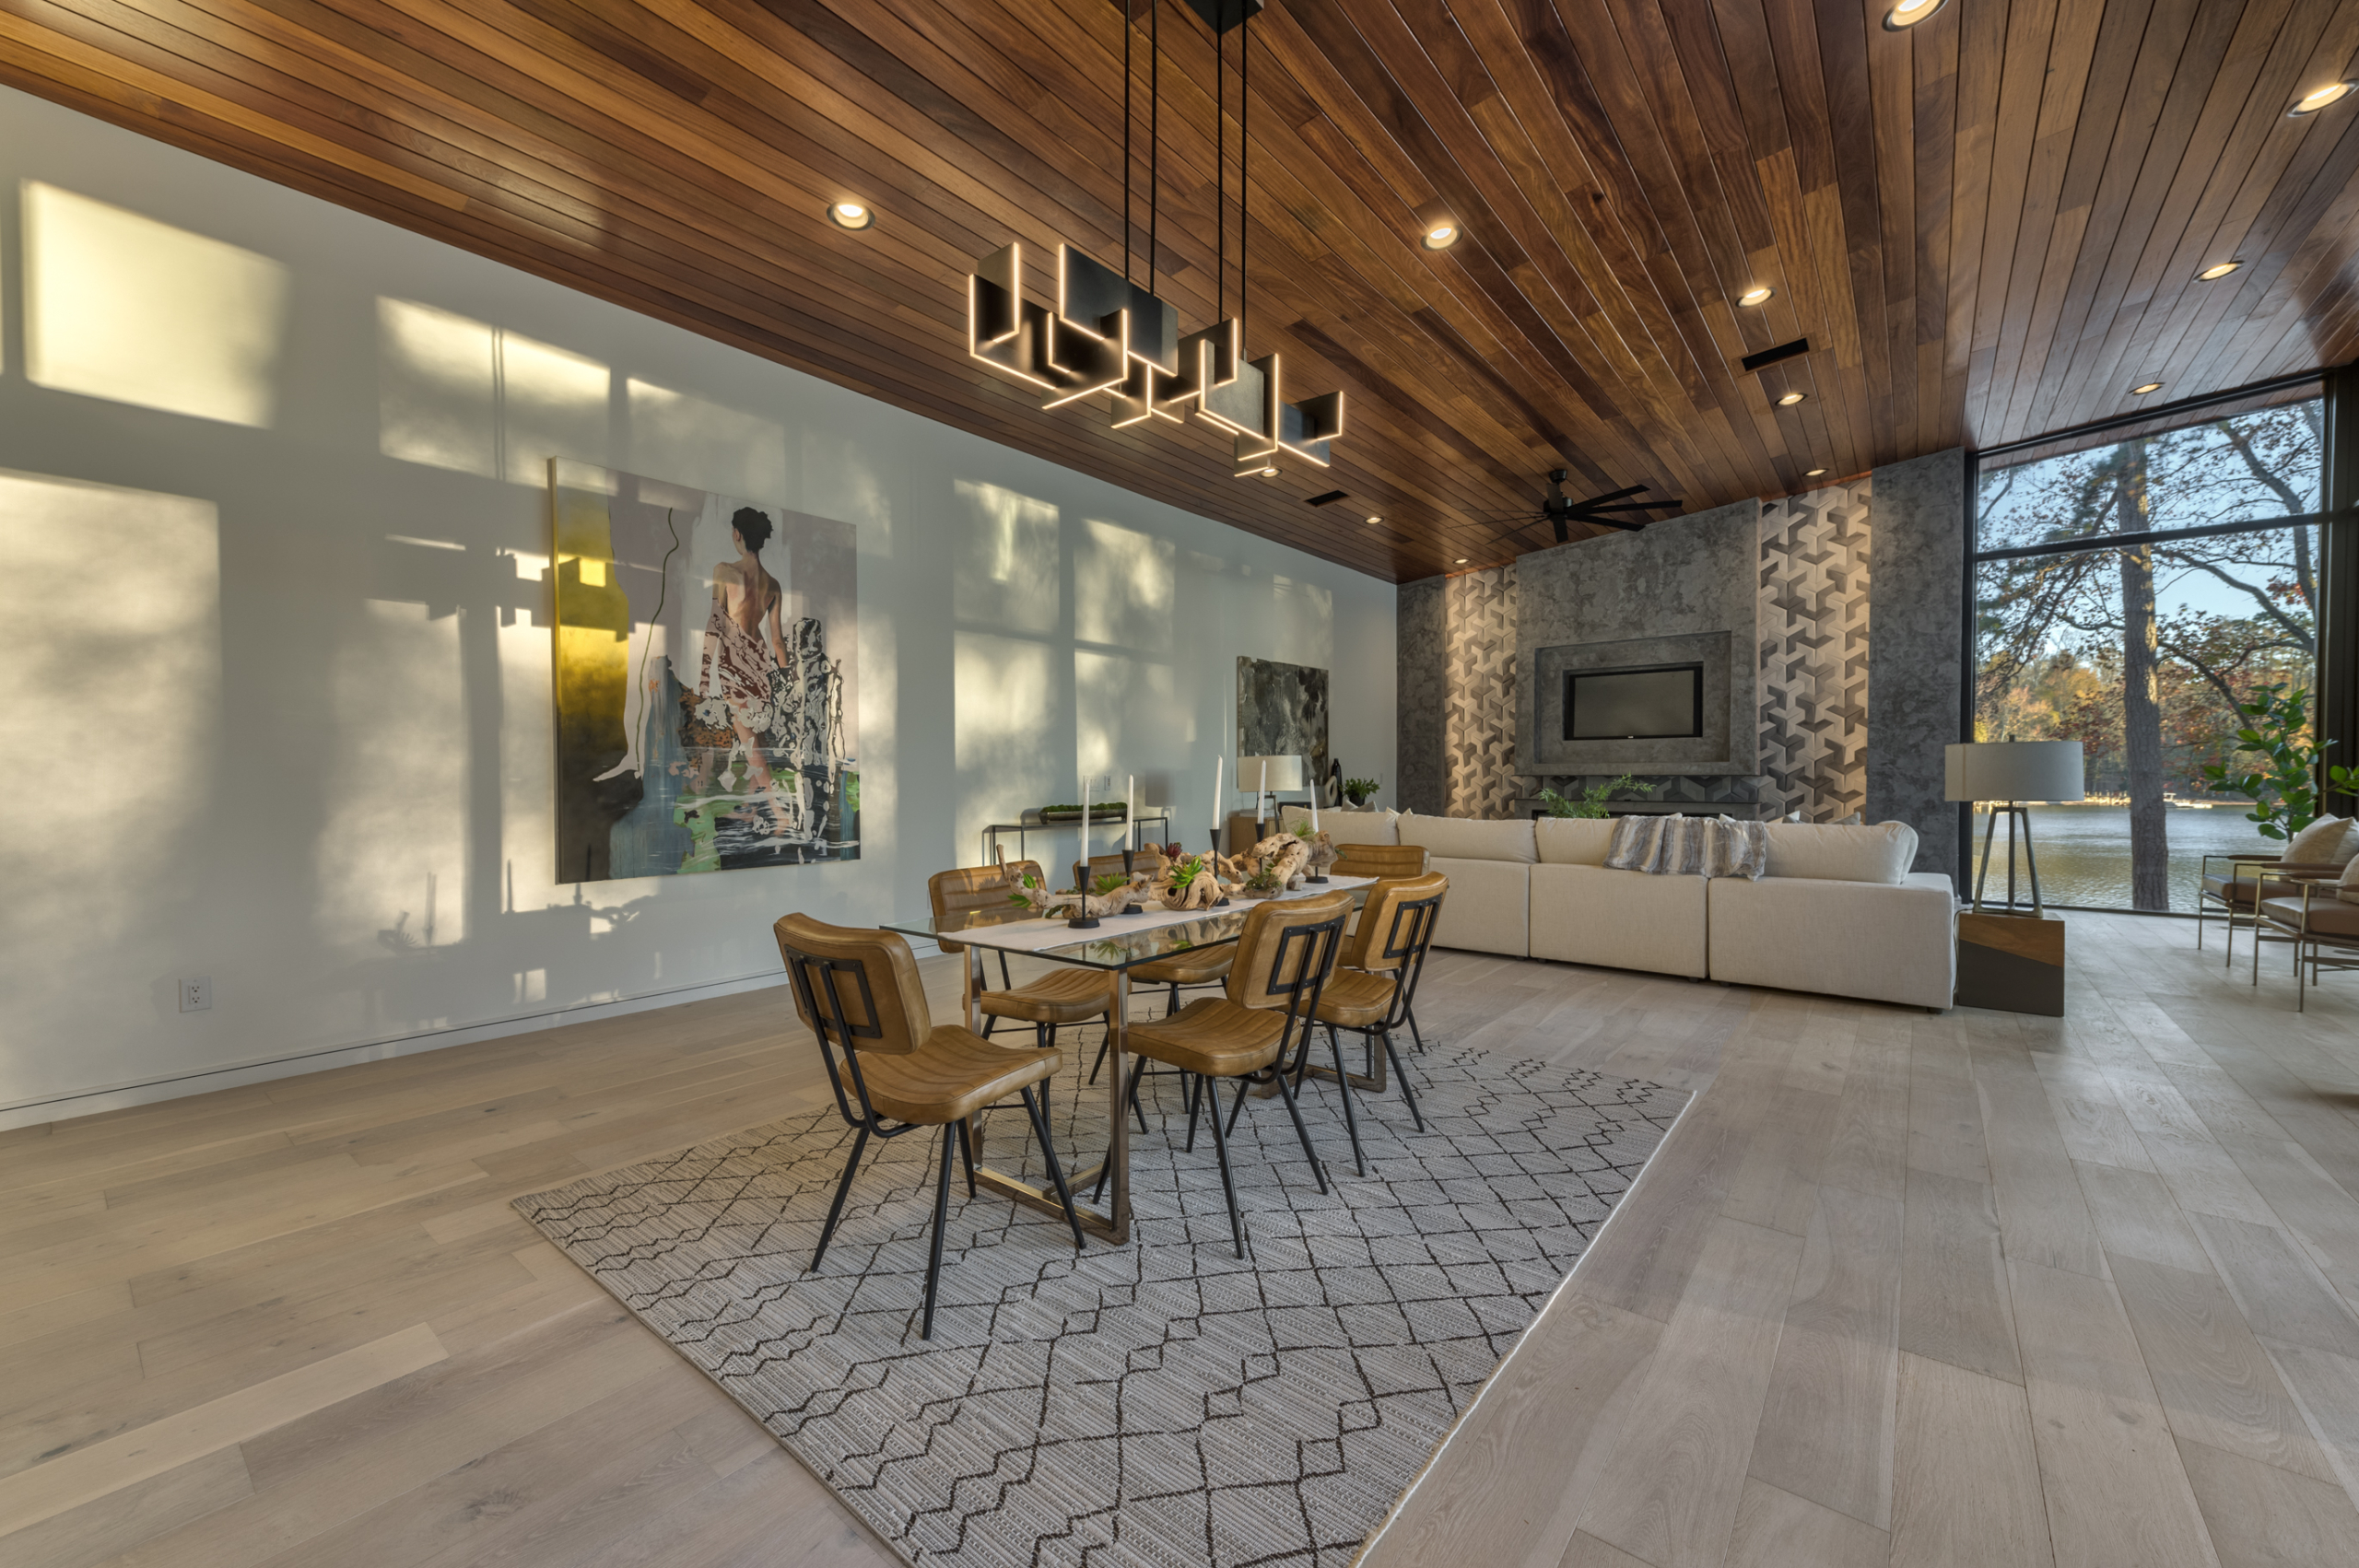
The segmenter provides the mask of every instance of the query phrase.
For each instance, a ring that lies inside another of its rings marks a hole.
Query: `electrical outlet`
[[[179,982],[180,1012],[186,1012],[210,1010],[211,1005],[211,982],[209,977],[182,977]]]

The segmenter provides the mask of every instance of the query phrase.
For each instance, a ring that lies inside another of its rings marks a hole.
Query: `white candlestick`
[[[1134,775],[1127,775],[1126,779],[1126,821],[1132,844],[1135,846],[1136,837],[1137,811]]]
[[[1319,804],[1318,796],[1320,791],[1314,787],[1311,802],[1310,815],[1310,828],[1314,836],[1319,832]]]
[[[1221,829],[1222,802],[1221,799],[1225,763],[1225,755],[1216,755],[1215,778],[1212,796],[1212,816],[1210,827],[1215,834]]]
[[[1262,759],[1257,786],[1256,816],[1257,831],[1260,824],[1267,820],[1267,756]]]

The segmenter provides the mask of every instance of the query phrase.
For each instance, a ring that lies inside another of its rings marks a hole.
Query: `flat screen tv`
[[[1691,663],[1566,673],[1563,735],[1566,740],[1621,740],[1693,738],[1703,735],[1703,665]]]

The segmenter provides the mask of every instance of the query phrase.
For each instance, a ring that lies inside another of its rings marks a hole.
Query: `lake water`
[[[2044,899],[2058,904],[2126,907],[2130,906],[2130,847],[2128,808],[2095,804],[2035,805],[2030,808]],[[2193,913],[2201,860],[2205,853],[2277,853],[2283,842],[2263,838],[2239,804],[2203,808],[2172,807],[2165,813],[2171,909]],[[1986,898],[2003,899],[2005,823],[2001,823]],[[1978,870],[1987,816],[1977,814],[1966,892],[1971,896],[1971,877]],[[2018,897],[2028,900],[2028,883],[2018,851]]]

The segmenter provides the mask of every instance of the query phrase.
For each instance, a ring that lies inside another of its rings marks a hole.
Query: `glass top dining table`
[[[1250,910],[1260,902],[1290,901],[1343,891],[1361,904],[1376,878],[1340,875],[1257,900],[1240,900],[1208,912],[1156,910],[1102,917],[1095,928],[1075,930],[1062,915],[1046,918],[1015,906],[889,920],[883,927],[906,936],[938,942],[962,958],[964,1021],[970,1030],[981,1031],[982,953],[992,951],[1106,972],[1112,985],[1109,1010],[1115,1022],[1109,1034],[1105,1078],[1108,1087],[1108,1146],[1102,1158],[1077,1171],[1069,1164],[1069,1189],[1076,1194],[1107,1176],[1109,1205],[1103,1211],[1074,1198],[1076,1215],[1084,1229],[1117,1246],[1128,1244],[1130,1225],[1126,1043],[1132,971],[1140,965],[1238,941]],[[977,1116],[973,1141],[975,1181],[1015,1201],[1062,1217],[1064,1211],[1053,1192],[1022,1177],[992,1168],[983,1157],[984,1116]]]

